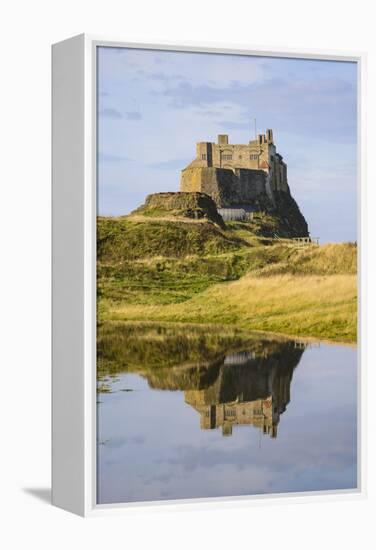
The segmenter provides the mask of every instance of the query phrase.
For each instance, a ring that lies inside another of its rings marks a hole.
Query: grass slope
[[[234,325],[248,330],[253,329],[347,341],[356,341],[357,288],[356,283],[356,245],[347,243],[297,248],[288,240],[276,240],[259,236],[259,224],[230,224],[226,231],[209,222],[159,221],[155,219],[135,220],[124,218],[98,218],[98,303],[99,319],[113,319],[139,321],[152,320],[170,322],[211,323]]]
[[[147,320],[198,323],[220,323],[245,329],[269,331],[301,336],[309,336],[350,342],[356,340],[356,307],[357,301],[356,278],[352,275],[312,276],[301,277],[286,275],[263,278],[247,275],[236,282],[213,286],[208,290],[189,300],[179,304],[171,304],[166,306],[113,304],[103,311],[104,318],[134,320]]]
[[[99,260],[131,260],[156,256],[181,257],[192,254],[201,255],[216,254],[241,247],[242,243],[235,235],[229,235],[214,224],[209,222],[179,221],[159,221],[152,218],[141,221],[134,221],[130,218],[122,217],[120,218],[98,218],[97,225],[97,251]]]

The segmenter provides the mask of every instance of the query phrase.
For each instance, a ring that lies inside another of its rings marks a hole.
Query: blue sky
[[[125,215],[141,204],[148,193],[179,190],[180,171],[195,157],[196,141],[216,141],[218,133],[228,133],[231,143],[245,143],[254,138],[254,117],[259,132],[272,127],[277,148],[287,163],[290,188],[308,222],[311,235],[320,237],[320,242],[356,240],[357,102],[357,68],[355,63],[179,52],[101,47],[98,51],[98,212],[102,215]]]

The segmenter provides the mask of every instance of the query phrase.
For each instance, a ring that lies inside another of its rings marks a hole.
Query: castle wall
[[[269,396],[264,399],[260,399],[250,402],[229,403],[221,404],[201,404],[199,394],[204,392],[194,391],[187,391],[185,394],[185,401],[196,409],[200,415],[200,428],[204,430],[222,428],[223,435],[232,435],[232,426],[241,425],[252,425],[262,430],[264,434],[268,434],[272,437],[276,437],[279,420],[279,414],[273,414],[273,397]]]
[[[184,192],[200,192],[205,193],[211,196],[218,207],[228,207],[243,204],[254,204],[258,197],[267,193],[267,175],[263,170],[235,169],[229,169],[209,167],[189,167],[182,171],[180,190]]]
[[[240,202],[253,202],[261,195],[267,193],[266,185],[267,177],[264,171],[260,170],[238,169],[234,170],[233,186],[236,196],[240,198]]]
[[[256,141],[249,144],[232,144],[224,143],[218,144],[207,142],[198,142],[196,149],[196,153],[195,166],[201,166],[221,168],[228,168],[261,169],[261,165],[269,160],[269,144],[265,144],[259,145]]]

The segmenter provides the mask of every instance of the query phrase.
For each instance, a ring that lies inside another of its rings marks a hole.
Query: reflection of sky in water
[[[135,374],[120,374],[112,386],[113,393],[99,395],[98,416],[99,441],[98,474],[98,499],[99,503],[268,493],[356,488],[356,348],[323,345],[319,348],[307,348],[294,372],[291,387],[291,400],[280,419],[277,439],[262,435],[260,430],[253,426],[234,426],[232,437],[223,437],[221,429],[201,430],[199,413],[184,402],[184,391],[151,390],[146,380]],[[135,391],[119,391],[130,388]]]

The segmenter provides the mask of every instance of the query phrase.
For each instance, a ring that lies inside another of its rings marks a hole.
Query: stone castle
[[[285,225],[286,231],[292,236],[304,237],[309,235],[307,224],[290,192],[287,176],[287,166],[283,159],[282,155],[278,153],[274,141],[272,129],[267,129],[265,134],[259,134],[256,139],[252,140],[247,144],[231,144],[227,135],[218,135],[218,143],[206,142],[200,142],[196,144],[196,157],[181,173],[180,192],[200,192],[209,195],[214,201],[221,214],[225,214],[226,210],[252,212],[261,211],[275,213]]]
[[[221,429],[223,436],[229,436],[239,427],[252,426],[265,435],[276,438],[280,420],[290,401],[290,388],[294,372],[308,344],[304,342],[283,341],[279,342],[256,341],[248,347],[248,350],[228,353],[219,356],[209,362],[194,362],[182,363],[156,370],[148,370],[144,372],[150,387],[154,389],[164,389],[184,391],[185,403],[195,409],[199,416],[201,429],[206,430]]]
[[[290,388],[295,362],[302,355],[302,350],[292,350],[293,363],[285,365],[277,365],[275,356],[271,358],[261,358],[253,353],[243,352],[227,355],[216,379],[211,385],[205,388],[185,391],[185,402],[194,408],[200,414],[200,428],[206,430],[221,428],[223,436],[232,435],[234,426],[253,426],[261,430],[264,435],[268,435],[273,438],[277,438],[277,428],[280,418],[290,401]]]

